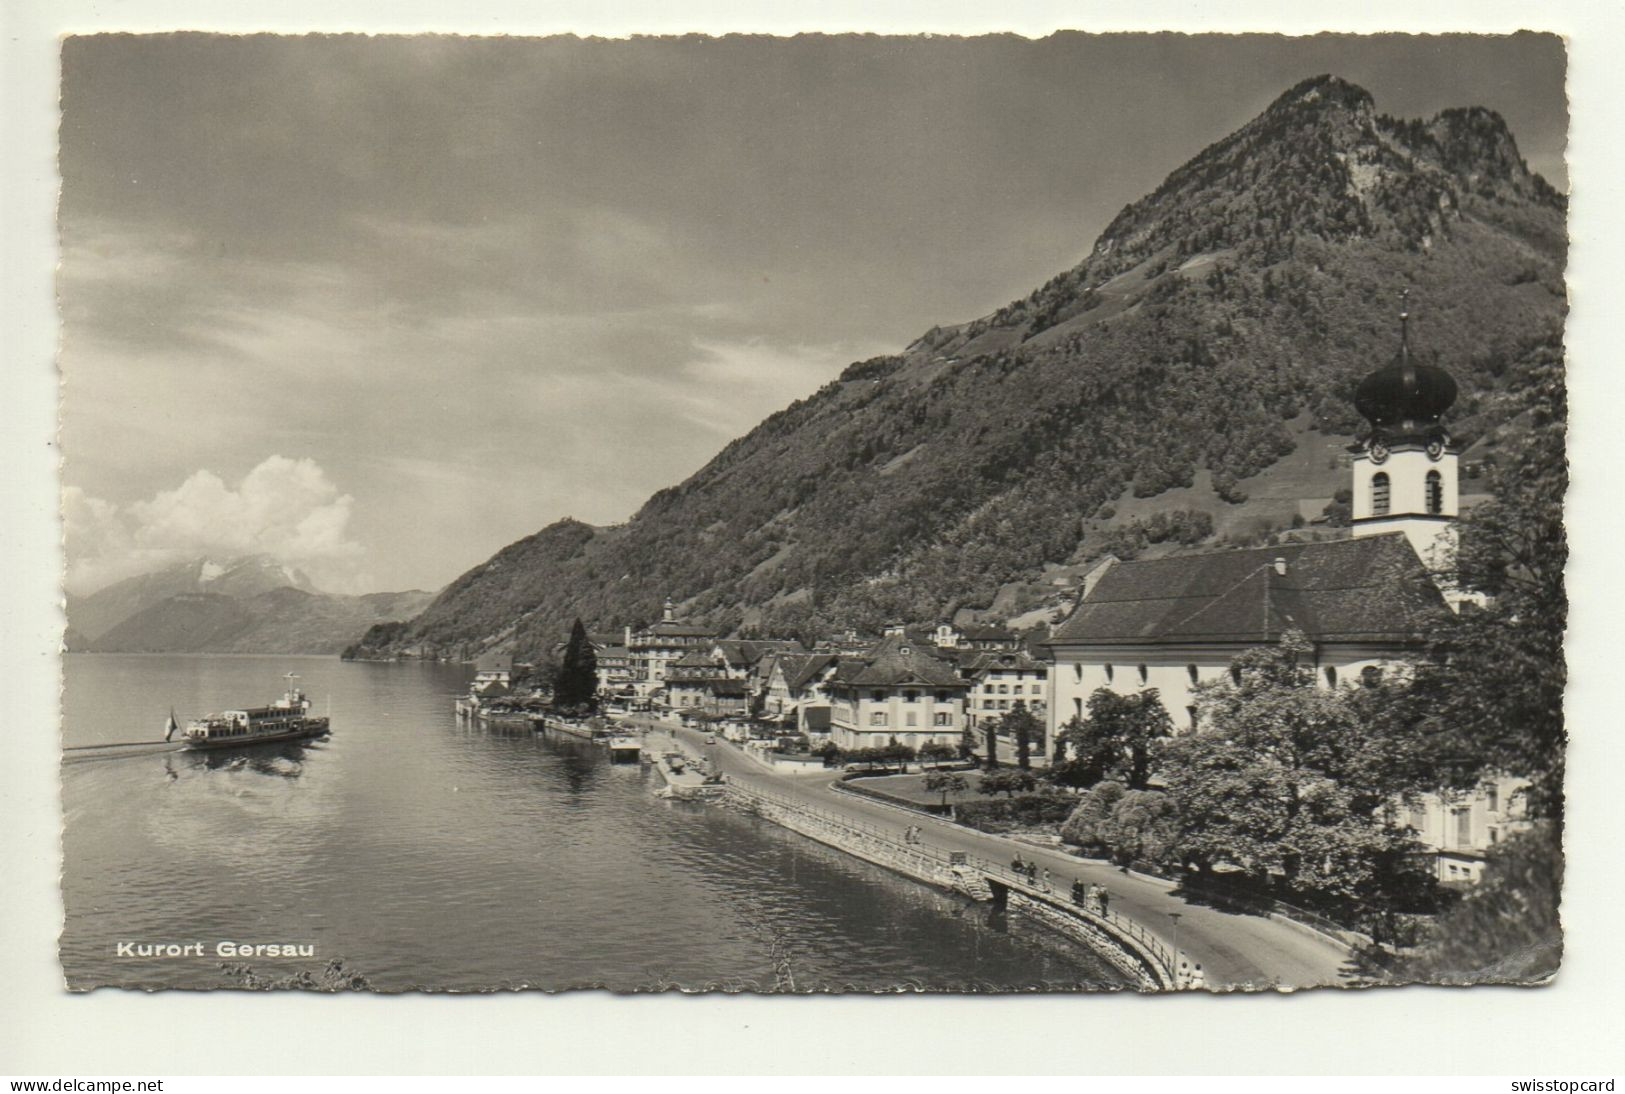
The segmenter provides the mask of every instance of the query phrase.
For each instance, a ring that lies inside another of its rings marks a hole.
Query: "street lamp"
[[[1179,922],[1183,913],[1173,912],[1167,914],[1173,922],[1173,953],[1175,989],[1177,990],[1183,986],[1180,968],[1178,938]]]

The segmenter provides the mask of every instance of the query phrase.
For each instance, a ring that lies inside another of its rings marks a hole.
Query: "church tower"
[[[1352,447],[1352,535],[1359,537],[1402,530],[1421,559],[1433,570],[1447,566],[1454,543],[1453,523],[1458,515],[1458,451],[1440,421],[1457,397],[1457,384],[1444,369],[1415,361],[1408,342],[1408,311],[1401,311],[1401,345],[1396,360],[1366,377],[1355,393],[1355,407],[1370,424],[1369,432]]]

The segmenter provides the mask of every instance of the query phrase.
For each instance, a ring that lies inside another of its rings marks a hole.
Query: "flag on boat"
[[[172,709],[169,715],[166,723],[164,739],[166,742],[170,740],[175,732],[179,728]]]

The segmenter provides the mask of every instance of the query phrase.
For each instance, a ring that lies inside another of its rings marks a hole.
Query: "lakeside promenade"
[[[1346,951],[1330,941],[1299,926],[1253,914],[1233,912],[1191,902],[1173,892],[1174,885],[998,835],[979,832],[941,819],[832,789],[836,774],[828,769],[801,774],[772,770],[720,738],[709,744],[707,733],[638,718],[633,724],[650,727],[683,742],[691,753],[704,756],[732,781],[798,801],[814,808],[894,831],[900,840],[908,826],[918,827],[923,845],[946,851],[960,851],[1000,864],[1018,856],[1049,871],[1052,890],[1065,894],[1076,880],[1104,886],[1109,891],[1111,908],[1169,942],[1201,966],[1210,989],[1299,988],[1346,983],[1350,973]]]

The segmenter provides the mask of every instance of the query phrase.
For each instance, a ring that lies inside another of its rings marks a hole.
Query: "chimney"
[[[1274,571],[1279,576],[1285,576],[1287,572],[1287,562],[1285,558],[1279,556],[1274,559]]]

